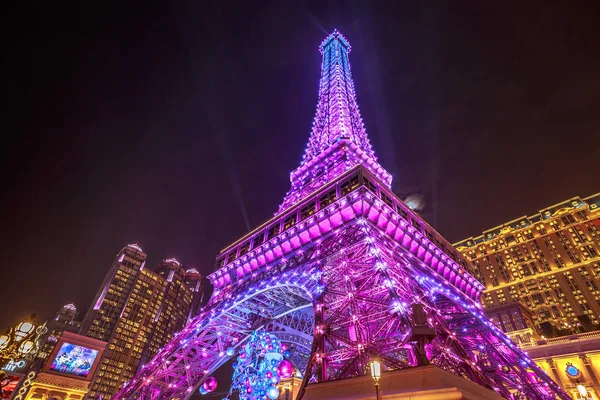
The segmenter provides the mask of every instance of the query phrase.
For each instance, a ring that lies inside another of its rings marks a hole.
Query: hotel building
[[[471,274],[487,287],[482,298],[483,307],[489,308],[520,301],[530,310],[533,322],[545,337],[550,337],[600,329],[600,193],[583,199],[576,197],[544,209],[533,215],[519,218],[486,231],[480,236],[468,238],[453,245],[472,263]]]
[[[164,260],[157,266],[156,271],[148,270],[145,266],[147,256],[137,244],[131,244],[121,250],[112,265],[82,324],[81,334],[109,343],[85,398],[108,400],[117,393],[123,383],[131,379],[139,368],[156,354],[173,336],[176,332],[182,329],[197,309],[202,295],[202,278],[196,269],[185,271],[180,262],[173,258]]]
[[[486,231],[480,236],[468,238],[453,245],[471,262],[470,273],[486,286],[482,302],[491,320],[511,337],[543,369],[575,399],[599,399],[600,389],[600,193],[586,198],[576,197],[546,208],[531,216],[524,216]]]

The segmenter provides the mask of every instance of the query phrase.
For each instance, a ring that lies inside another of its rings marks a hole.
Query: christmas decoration
[[[279,391],[276,386],[280,379],[289,377],[293,371],[293,367],[290,361],[284,359],[284,353],[291,354],[275,335],[262,330],[253,332],[250,338],[241,351],[234,365],[234,373],[229,396],[235,391],[239,391],[240,400],[254,400],[275,399],[279,396]]]

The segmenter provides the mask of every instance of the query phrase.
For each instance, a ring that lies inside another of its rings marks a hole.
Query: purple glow
[[[101,306],[106,294],[108,290],[109,284],[107,284],[104,288],[93,307],[94,310],[99,310]]]
[[[383,370],[416,366],[425,357],[441,368],[468,378],[477,384],[494,388],[500,396],[545,400],[570,398],[556,384],[483,315],[479,299],[485,287],[467,273],[466,269],[441,249],[445,240],[390,191],[392,177],[376,160],[359,113],[348,57],[351,44],[336,30],[324,40],[320,48],[323,58],[317,110],[311,134],[301,165],[290,175],[291,188],[273,219],[224,250],[219,269],[207,277],[216,288],[208,304],[115,398],[122,399],[188,398],[204,379],[200,392],[207,392],[208,376],[238,352],[235,377],[251,376],[256,351],[261,362],[268,357],[270,344],[280,342],[286,359],[273,358],[269,370],[266,363],[259,369],[266,385],[258,386],[237,381],[241,396],[276,398],[275,390],[269,392],[268,380],[292,374],[294,364],[305,378],[303,385],[365,374],[362,365],[373,357],[381,358]],[[413,322],[420,314],[427,330],[435,332],[419,350]],[[257,332],[264,332],[266,345],[250,349]],[[278,228],[274,234],[265,234],[270,225]],[[302,211],[312,204],[310,212]]]

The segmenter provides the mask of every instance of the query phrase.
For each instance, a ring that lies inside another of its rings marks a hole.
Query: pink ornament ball
[[[211,392],[215,390],[217,386],[217,381],[214,377],[210,377],[206,379],[202,386],[206,391],[210,393]]]
[[[293,367],[292,363],[288,360],[282,360],[278,365],[277,370],[278,368],[278,375],[282,378],[288,378],[292,376],[293,374]]]

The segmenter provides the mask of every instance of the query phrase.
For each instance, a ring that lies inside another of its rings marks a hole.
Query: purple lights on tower
[[[304,196],[357,164],[363,164],[390,188],[393,177],[378,164],[370,143],[360,114],[355,92],[348,55],[351,49],[350,44],[340,32],[334,31],[321,43],[319,50],[323,56],[317,108],[309,141],[300,167],[290,175],[291,187],[278,211],[281,212]]]
[[[213,372],[250,343],[255,331],[266,331],[287,348],[286,358],[304,377],[302,389],[313,383],[364,375],[369,362],[375,358],[381,361],[383,370],[401,369],[429,362],[495,391],[507,399],[521,398],[546,400],[570,398],[500,331],[483,315],[479,298],[484,287],[466,272],[467,261],[440,235],[390,191],[392,176],[377,163],[358,110],[348,57],[351,44],[337,30],[324,40],[320,47],[323,58],[317,111],[306,152],[299,168],[291,173],[291,187],[275,217],[224,249],[218,257],[215,272],[208,277],[215,288],[209,303],[118,395],[118,399],[139,399],[188,398],[201,387]],[[266,386],[259,393],[270,391]]]
[[[351,50],[351,46],[341,33],[335,31],[322,42],[319,50],[323,56],[318,105],[309,142],[303,160],[303,164],[309,161],[323,152],[338,139],[348,139],[358,145],[369,158],[375,158],[360,115],[353,83],[348,55]]]

